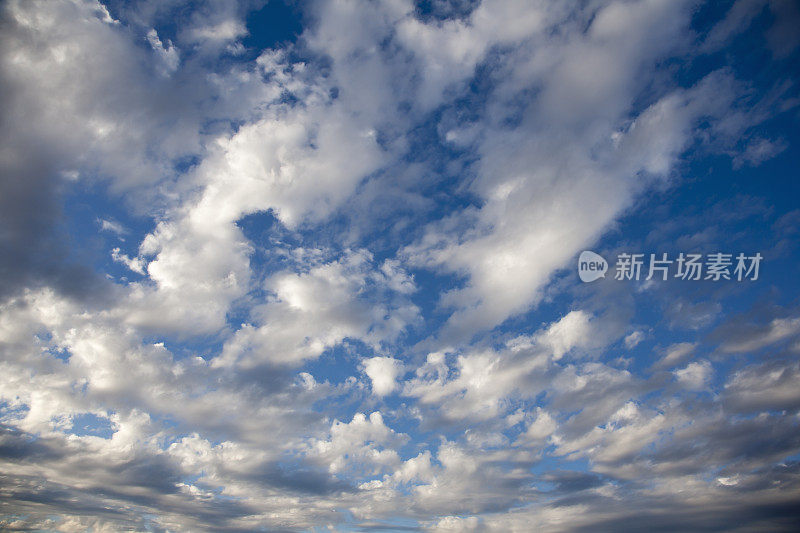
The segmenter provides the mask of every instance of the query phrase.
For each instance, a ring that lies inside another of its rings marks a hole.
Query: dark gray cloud
[[[26,131],[21,124],[12,125],[8,123],[12,113],[8,110],[18,104],[11,88],[0,91],[0,113],[4,118],[0,118],[0,137],[2,144],[0,151],[0,299],[17,294],[27,287],[48,286],[56,287],[73,296],[84,294],[101,281],[87,266],[75,262],[75,258],[70,256],[70,248],[61,225],[62,218],[60,196],[61,188],[56,174],[57,168],[49,146],[25,141]],[[0,88],[5,84],[0,73]]]

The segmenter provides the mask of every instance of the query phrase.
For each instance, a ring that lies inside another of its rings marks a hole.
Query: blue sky
[[[7,1],[0,6],[0,169],[0,529],[46,531],[415,531],[796,530],[800,521],[800,307],[797,272],[800,213],[798,167],[800,7],[791,0],[690,1],[686,0],[548,1],[150,1]],[[667,279],[646,279],[650,255],[699,254],[705,270],[700,280],[679,279],[672,262]],[[577,271],[582,251],[595,251],[609,264],[605,277],[582,283]],[[616,279],[619,254],[644,254],[641,279]],[[705,279],[711,253],[732,254],[731,279]],[[735,279],[735,256],[761,256],[758,279]]]

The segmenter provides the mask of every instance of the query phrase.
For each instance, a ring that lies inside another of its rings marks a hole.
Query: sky
[[[800,4],[793,0],[585,0],[578,2],[531,0],[310,0],[6,0],[0,4],[0,529],[10,531],[427,532],[630,531],[795,531],[800,529],[800,127]]]

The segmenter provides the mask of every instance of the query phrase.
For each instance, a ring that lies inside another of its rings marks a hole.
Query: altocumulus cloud
[[[791,0],[617,0],[577,3],[527,0],[229,1],[7,0],[0,11],[0,529],[58,531],[369,531],[796,530],[800,525],[800,287],[796,278],[797,249],[798,79],[800,8]],[[614,256],[623,253],[762,253],[765,261],[757,281],[614,280]],[[607,278],[581,284],[574,263],[587,248],[610,260]]]

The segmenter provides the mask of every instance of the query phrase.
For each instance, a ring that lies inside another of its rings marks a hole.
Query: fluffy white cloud
[[[395,391],[398,387],[397,378],[403,374],[403,364],[396,359],[389,357],[374,357],[365,360],[363,363],[364,371],[371,381],[373,393],[379,396],[384,396]]]
[[[572,311],[557,322],[553,323],[544,333],[537,337],[537,341],[548,348],[552,353],[553,359],[559,359],[566,353],[576,347],[585,347],[589,345],[593,336],[589,315],[583,311]]]
[[[700,118],[721,117],[735,96],[731,78],[725,73],[714,73],[690,89],[671,92],[631,118],[635,87],[617,87],[610,82],[606,101],[591,101],[579,116],[549,116],[560,105],[556,98],[564,99],[564,113],[579,113],[584,90],[594,100],[605,93],[581,80],[546,76],[547,70],[534,79],[544,86],[542,96],[519,110],[521,123],[517,128],[488,127],[476,149],[480,155],[478,175],[471,188],[483,199],[480,210],[468,210],[457,219],[449,219],[433,225],[420,241],[406,250],[412,263],[440,267],[470,276],[466,286],[443,295],[443,303],[456,309],[443,333],[445,342],[460,339],[463,335],[495,326],[507,318],[524,311],[541,298],[541,288],[548,279],[581,249],[590,245],[621,210],[630,205],[637,193],[654,180],[667,178],[674,162],[693,138],[692,127]],[[559,66],[587,75],[585,70],[569,63],[585,60],[587,54],[574,55],[564,50]],[[612,33],[601,41],[619,39],[618,46],[638,47],[636,40]],[[648,47],[637,49],[634,65],[646,59],[637,56],[648,51]],[[660,19],[652,12],[651,24],[658,25]],[[589,44],[579,43],[580,51]],[[651,53],[666,53],[658,48]],[[594,24],[607,20],[599,17]]]
[[[264,285],[275,297],[265,303],[254,307],[251,312],[258,325],[243,325],[225,345],[219,358],[214,360],[213,365],[219,367],[227,366],[238,363],[246,368],[262,363],[293,364],[320,356],[325,350],[349,338],[362,340],[376,350],[381,350],[382,344],[393,342],[406,326],[418,319],[418,308],[409,302],[404,293],[407,285],[400,287],[404,291],[399,294],[395,292],[397,271],[376,270],[369,252],[348,252],[343,258],[332,262],[315,264],[305,272],[281,272],[270,277]]]
[[[702,390],[708,386],[708,382],[712,373],[712,367],[708,361],[700,361],[691,363],[685,367],[674,371],[674,374],[677,380],[681,385],[693,390]]]
[[[162,71],[163,75],[168,75],[177,70],[180,60],[180,55],[178,49],[172,45],[171,41],[167,41],[166,46],[165,45],[158,36],[157,32],[153,29],[147,33],[147,39],[153,49],[159,56],[163,64]]]
[[[364,470],[365,474],[375,474],[387,468],[400,466],[400,457],[392,446],[396,447],[407,439],[407,435],[399,434],[385,425],[381,412],[375,411],[367,417],[362,413],[356,413],[350,423],[334,421],[330,430],[330,437],[326,440],[318,440],[311,442],[307,455],[314,460],[324,463],[332,473],[341,472],[347,466],[356,471]]]
[[[644,332],[640,330],[637,330],[625,336],[624,341],[626,348],[630,349],[634,348],[642,342],[646,336]]]

